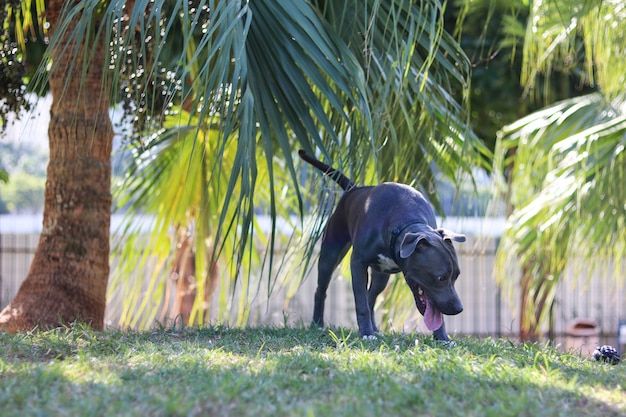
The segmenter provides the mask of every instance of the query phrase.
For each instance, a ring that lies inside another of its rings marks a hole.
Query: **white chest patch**
[[[378,254],[377,257],[378,261],[378,265],[382,273],[383,272],[392,272],[397,271],[400,269],[399,267],[392,259],[381,254]]]

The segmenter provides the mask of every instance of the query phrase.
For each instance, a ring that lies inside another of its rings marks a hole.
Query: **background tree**
[[[621,96],[623,92],[623,78],[620,74],[623,18],[623,7],[614,2],[553,1],[537,3],[498,0],[472,1],[458,0],[449,11],[448,28],[457,27],[460,42],[473,64],[471,103],[473,124],[488,146],[496,148],[495,170],[502,180],[499,197],[508,202],[509,223],[500,247],[496,273],[507,289],[520,288],[520,334],[522,338],[536,340],[547,321],[554,298],[554,292],[565,267],[573,264],[572,260],[583,259],[588,266],[598,259],[606,259],[607,253],[596,246],[605,244],[600,237],[596,245],[579,242],[578,248],[573,246],[571,237],[587,227],[576,218],[593,205],[602,226],[593,228],[613,237],[613,230],[620,230],[622,213],[614,210],[604,197],[590,202],[582,209],[580,199],[592,198],[593,193],[587,194],[590,187],[596,187],[607,177],[620,178],[620,129]],[[592,156],[587,154],[594,146],[596,131],[608,140],[602,143],[608,147]],[[580,142],[574,147],[562,144],[573,135]],[[545,187],[551,188],[555,195],[544,196]],[[611,22],[610,28],[602,29],[601,21]],[[608,67],[617,68],[617,72],[607,73]],[[564,177],[567,169],[574,180]],[[617,216],[604,216],[609,212]],[[602,154],[604,161],[597,160]]]
[[[626,246],[626,207],[623,203],[626,199],[623,183],[625,167],[624,142],[626,135],[626,90],[624,80],[626,57],[623,52],[626,47],[626,9],[620,1],[568,1],[532,2],[524,40],[524,55],[522,80],[528,90],[535,88],[537,77],[557,70],[575,75],[581,85],[596,86],[599,91],[558,102],[505,127],[498,140],[495,167],[509,182],[500,189],[510,191],[510,200],[514,208],[499,246],[496,271],[506,286],[518,284],[507,277],[518,277],[517,268],[522,267],[520,336],[524,339],[536,340],[540,336],[555,296],[555,289],[566,267],[578,264],[578,269],[612,265],[616,274],[621,274]]]
[[[593,92],[595,88],[581,80],[579,71],[573,71],[567,66],[553,66],[550,72],[536,72],[531,86],[522,81],[522,76],[526,71],[524,57],[524,41],[530,10],[527,0],[456,0],[447,6],[445,26],[450,33],[454,33],[469,59],[472,68],[471,77],[471,88],[469,95],[471,114],[470,122],[474,130],[490,150],[495,150],[498,132],[505,126],[512,123],[545,106],[561,100]],[[456,98],[462,97],[457,93]]]

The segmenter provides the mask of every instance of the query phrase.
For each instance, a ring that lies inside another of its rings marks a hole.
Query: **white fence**
[[[502,294],[492,274],[497,238],[469,238],[467,242],[457,245],[461,274],[456,286],[464,305],[464,311],[459,315],[445,318],[449,334],[501,337],[516,337],[519,321],[518,294]],[[552,332],[557,342],[561,342],[568,323],[577,318],[588,318],[598,323],[603,342],[614,344],[619,321],[626,319],[626,291],[623,276],[614,276],[610,267],[600,271],[589,271],[579,279],[572,269],[559,285],[555,302],[552,311]],[[269,299],[261,293],[250,302],[250,325],[261,324],[281,325],[286,322],[290,324],[310,323],[313,307],[313,295],[316,283],[313,271],[289,298],[287,288],[275,288]],[[3,233],[0,228],[0,309],[8,304],[17,291],[21,282],[27,274],[38,240],[37,233]],[[332,281],[327,300],[326,322],[335,325],[356,328],[353,298],[348,277],[340,275]],[[401,331],[425,331],[420,315],[416,313],[407,320],[391,322],[391,328]],[[122,295],[118,294],[110,299],[107,306],[106,321],[113,326],[118,322],[118,313]],[[519,277],[508,277],[515,280]]]

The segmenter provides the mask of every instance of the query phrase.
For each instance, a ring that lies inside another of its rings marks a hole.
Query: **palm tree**
[[[503,278],[519,276],[515,269],[522,266],[520,315],[520,337],[525,340],[537,340],[548,317],[548,311],[554,300],[556,287],[566,267],[576,263],[590,267],[608,264],[607,258],[613,260],[616,275],[620,275],[626,249],[626,205],[626,192],[623,186],[625,171],[626,101],[626,56],[622,53],[626,46],[626,9],[621,1],[552,1],[532,4],[524,45],[524,81],[530,90],[537,76],[556,69],[573,72],[582,82],[597,86],[597,92],[558,102],[519,120],[502,129],[497,145],[495,167],[510,182],[502,188],[510,191],[510,201],[514,207],[500,244],[496,268],[497,274],[507,286],[517,282]]]
[[[354,178],[401,180],[422,188],[437,202],[433,185],[434,164],[452,177],[482,161],[480,143],[468,128],[465,107],[453,100],[448,90],[454,88],[466,91],[469,68],[466,58],[454,40],[442,29],[441,2],[363,1],[332,2],[278,1],[252,2],[207,1],[187,2],[162,1],[129,3],[88,0],[71,5],[64,20],[54,22],[56,39],[68,39],[78,44],[98,38],[111,47],[105,60],[92,53],[77,62],[96,65],[107,62],[102,81],[114,93],[127,87],[120,75],[132,66],[142,88],[129,90],[132,102],[140,110],[163,115],[169,136],[148,122],[147,129],[154,128],[142,143],[160,154],[159,141],[166,148],[182,141],[188,144],[187,175],[178,188],[185,189],[195,181],[205,182],[203,190],[210,190],[209,199],[193,197],[177,206],[176,215],[163,215],[173,206],[160,195],[161,232],[174,223],[186,228],[189,218],[181,220],[180,213],[192,216],[195,225],[207,225],[197,219],[208,218],[213,224],[201,232],[213,242],[210,254],[196,258],[196,266],[206,276],[210,261],[223,252],[233,256],[235,274],[244,259],[252,257],[256,210],[264,206],[272,220],[266,243],[271,250],[277,238],[277,217],[288,208],[303,215],[304,200],[299,185],[299,174],[292,155],[297,147],[318,151],[325,159],[335,160]],[[287,207],[281,189],[288,183],[295,200]],[[67,62],[76,62],[72,53],[53,41]],[[163,97],[159,100],[149,93],[164,81]],[[85,92],[66,80],[64,93]],[[89,284],[94,278],[67,276],[65,279]],[[197,202],[192,212],[179,210],[192,201]],[[34,297],[32,288],[21,291],[23,298]],[[96,226],[108,232],[108,223],[98,222]],[[100,246],[98,254],[108,253],[108,246]],[[94,86],[88,92],[109,92]],[[149,175],[159,175],[159,163]],[[65,320],[76,316],[65,313],[60,317]],[[47,261],[37,258],[35,262],[45,266]],[[167,69],[167,83],[160,68]],[[91,137],[82,136],[81,140],[91,143]],[[81,175],[72,180],[81,184]],[[270,254],[269,269],[274,265]],[[199,179],[192,174],[203,172]]]
[[[113,131],[108,115],[110,93],[104,78],[103,68],[106,55],[106,45],[103,38],[89,33],[87,38],[77,39],[68,36],[77,28],[75,19],[60,16],[65,2],[52,0],[48,4],[46,15],[53,30],[53,46],[49,55],[52,65],[48,78],[53,101],[49,128],[50,162],[48,166],[45,196],[43,231],[29,272],[14,299],[0,314],[0,325],[7,331],[17,331],[38,326],[46,327],[79,320],[89,323],[96,329],[102,328],[104,315],[106,289],[109,272],[109,228],[111,203],[110,180],[110,161]]]

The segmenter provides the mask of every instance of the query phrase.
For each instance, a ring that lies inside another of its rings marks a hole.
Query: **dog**
[[[460,273],[457,256],[452,241],[465,242],[465,236],[437,227],[434,211],[422,194],[410,186],[401,183],[387,182],[374,186],[358,186],[339,171],[300,150],[299,155],[302,159],[330,177],[345,191],[328,221],[321,244],[318,266],[318,281],[314,299],[313,326],[324,327],[324,307],[327,290],[334,270],[352,245],[350,264],[354,297],[359,334],[363,339],[375,339],[378,331],[374,317],[375,298],[385,289],[391,274],[402,272],[415,300],[417,308],[424,318],[424,322],[436,340],[450,342],[442,315],[455,315],[462,312],[463,306],[454,286]],[[368,267],[372,278],[368,280]]]

